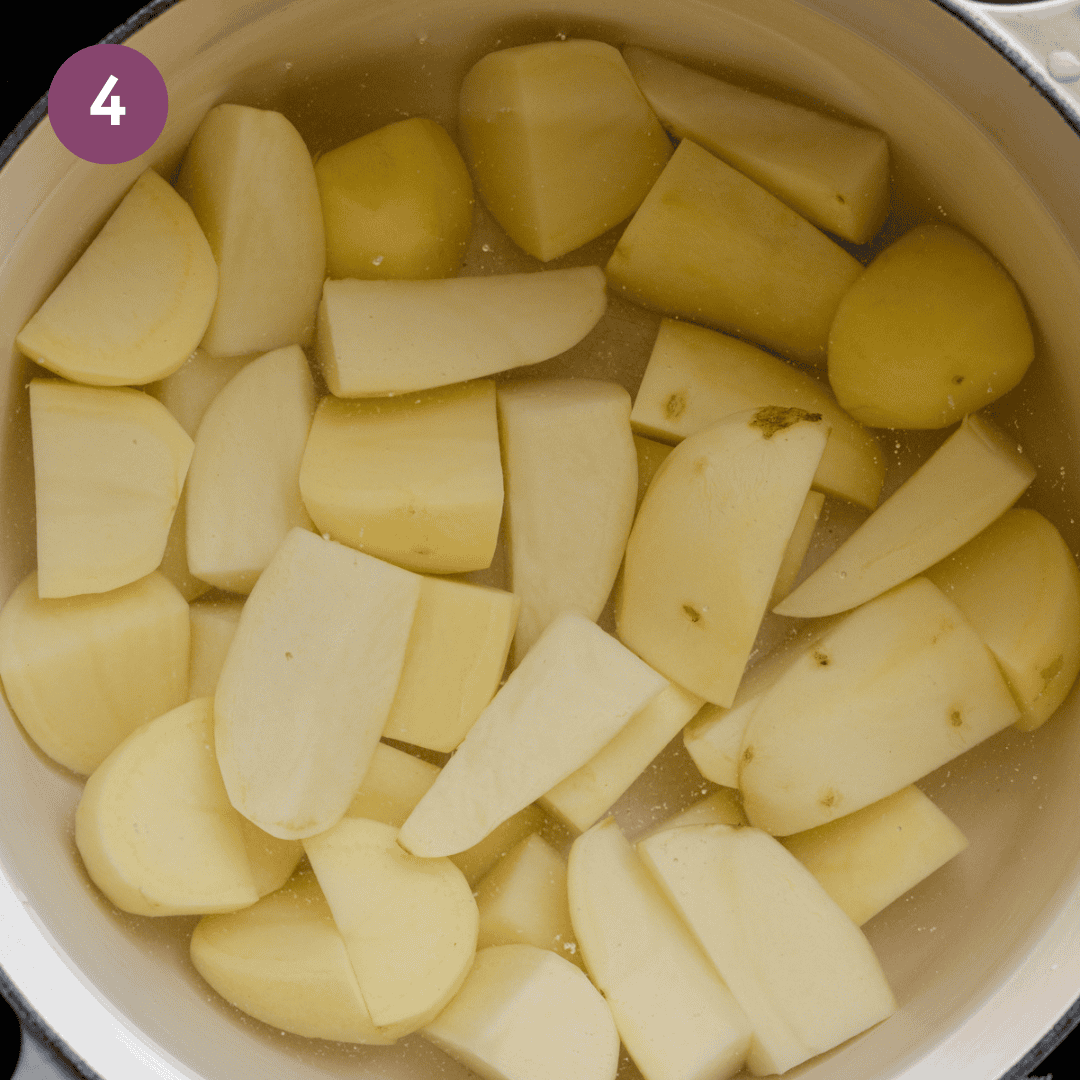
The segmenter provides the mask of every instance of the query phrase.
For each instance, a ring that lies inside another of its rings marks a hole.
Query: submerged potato
[[[842,299],[829,333],[828,376],[840,405],[859,421],[875,428],[943,428],[998,399],[1020,381],[1035,355],[1032,332],[1020,294],[1006,271],[976,242],[951,226],[934,223],[915,228],[880,254]]]

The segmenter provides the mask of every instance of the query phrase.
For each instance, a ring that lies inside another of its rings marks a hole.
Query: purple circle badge
[[[48,115],[54,131],[65,147],[80,158],[98,164],[117,164],[132,160],[150,149],[162,131],[168,115],[168,93],[162,76],[152,61],[133,48],[117,44],[99,44],[80,50],[67,59],[54,76],[48,95]]]

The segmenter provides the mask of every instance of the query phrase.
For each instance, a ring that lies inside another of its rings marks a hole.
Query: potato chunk
[[[321,207],[310,155],[299,133],[281,113],[225,103],[208,112],[189,144],[177,180],[177,188],[190,205],[208,240],[219,269],[218,297],[201,345],[214,356],[233,356],[273,350],[291,344],[309,344],[313,336],[316,310],[325,274],[325,243]]]
[[[190,208],[169,184],[150,169],[142,174],[82,256],[19,334],[15,342],[23,353],[55,373],[79,382],[102,386],[142,385],[164,377],[181,366],[198,344],[210,320],[218,289],[218,269],[210,246]]]
[[[85,387],[50,379],[34,379],[29,387],[34,460],[39,595],[46,599],[110,591],[140,579],[160,566],[192,456],[193,442],[164,407],[149,395],[132,389]]]
[[[614,819],[609,817],[579,837],[571,848],[568,865],[568,888],[572,922],[590,975],[608,1003],[623,1042],[645,1080],[723,1080],[742,1069],[750,1042],[750,1024],[742,1008],[627,842]]]
[[[667,681],[589,620],[570,611],[556,618],[498,692],[401,829],[400,842],[408,850],[424,856],[452,855],[476,844],[498,826],[585,763],[616,735],[632,716],[665,687]]]
[[[634,212],[671,155],[671,143],[635,84],[618,50],[598,41],[574,40],[532,44],[489,53],[470,70],[462,85],[459,102],[459,122],[466,158],[485,204],[517,245],[538,259],[548,262],[599,236]]]
[[[748,90],[681,65],[643,48],[627,47],[622,52],[640,88],[666,127],[676,136],[690,138],[733,166],[819,227],[859,244],[871,240],[889,211],[888,143],[882,133]]]
[[[913,229],[881,253],[842,299],[829,335],[828,368],[830,381],[841,405],[860,422],[878,428],[941,428],[994,401],[1018,384],[1034,357],[1033,335],[1021,295],[1006,271],[977,243],[954,227],[935,223]]]
[[[920,576],[860,607],[800,654],[764,693],[749,718],[740,751],[739,781],[749,822],[778,836],[799,832],[854,812],[908,785],[1016,721],[1020,713],[991,654],[957,608],[927,579]]]
[[[966,417],[956,431],[810,575],[773,609],[779,614],[803,618],[826,616],[854,608],[926,569],[971,539],[1012,505],[1035,478],[1035,467],[1023,456],[1012,437],[978,414]]]
[[[455,1000],[422,1031],[429,1040],[487,1080],[537,1080],[542,1077],[562,1077],[578,1080],[615,1080],[619,1059],[619,1037],[604,999],[579,969],[551,951],[526,944],[509,944],[480,950],[469,976]]]
[[[407,649],[402,675],[383,736],[441,752],[454,751],[499,687],[520,609],[520,599],[507,591],[435,577],[422,579],[420,598]]]
[[[1013,508],[955,553],[927,571],[927,576],[959,607],[998,661],[1023,714],[1017,725],[1021,730],[1033,730],[1048,719],[1065,698],[1080,671],[1080,572],[1071,552],[1056,528],[1034,509]]]
[[[263,355],[242,367],[209,404],[198,428],[186,496],[188,567],[194,576],[219,588],[247,595],[289,531],[294,527],[311,528],[311,520],[303,505],[299,483],[300,468],[315,407],[315,389],[304,354],[298,346],[289,346]]]
[[[420,573],[455,573],[486,568],[492,563],[503,509],[503,476],[500,458],[494,382],[483,380],[389,399],[341,400],[328,395],[318,404],[299,471],[300,493],[316,527],[334,540]]]
[[[669,901],[675,906],[749,1018],[752,1034],[747,1063],[753,1075],[780,1073],[841,1043],[892,1014],[897,1004],[867,939],[802,865],[771,837],[757,829],[724,825],[694,825],[657,833],[638,845],[638,852]]]
[[[646,494],[627,544],[622,590],[616,616],[618,634],[625,643],[674,682],[713,703],[729,707],[741,679],[783,557],[826,443],[827,429],[820,415],[797,409],[765,408],[725,418],[685,439],[666,460]]]
[[[391,825],[359,818],[345,818],[330,830],[305,840],[304,847],[342,936],[367,1009],[376,1025],[415,1030],[434,1019],[460,988],[472,964],[477,941],[478,911],[469,883],[449,859],[422,859],[407,853],[397,842],[397,830]]]
[[[390,1044],[404,1031],[377,1028],[370,1018],[346,952],[344,942],[313,872],[307,867],[297,872],[281,889],[240,912],[205,916],[197,925],[191,939],[190,954],[194,966],[215,991],[242,1011],[278,1029],[307,1037],[366,1044]]]
[[[672,444],[728,415],[768,405],[790,406],[821,414],[832,429],[812,484],[815,488],[871,510],[876,507],[885,475],[885,458],[876,435],[859,424],[840,408],[826,386],[810,374],[736,338],[686,322],[663,319],[631,413],[631,423],[635,431]]]
[[[967,840],[957,827],[916,787],[910,786],[850,814],[804,832],[786,836],[780,842],[812,872],[828,893],[858,926],[864,923],[967,847]]]
[[[473,183],[456,146],[443,128],[429,118],[413,117],[378,129],[320,156],[314,165],[326,231],[327,277],[363,279],[388,278],[419,279],[449,277],[460,268],[472,226]]]
[[[40,599],[34,572],[18,586],[0,613],[0,678],[11,707],[34,742],[50,757],[76,773],[89,774],[135,729],[187,700],[190,630],[188,606],[178,591],[161,574],[155,573],[113,591],[60,599]]]
[[[553,951],[581,967],[582,963],[574,936],[567,900],[567,874],[565,861],[540,835],[530,834],[500,861],[481,879],[475,891],[479,912],[478,948],[515,943],[530,944]]]
[[[761,187],[691,141],[684,138],[622,236],[607,265],[608,284],[631,300],[666,314],[727,330],[806,363],[824,363],[831,321],[845,292],[862,272],[862,266],[844,250]]]
[[[388,714],[400,674],[420,588],[418,576],[299,529],[292,530],[246,601],[218,682],[215,699],[217,755],[230,799],[246,816],[272,835],[295,839],[313,835],[332,827],[344,814],[366,771]]]
[[[89,874],[105,895],[124,911],[155,916],[232,911],[254,903],[261,893],[277,890],[294,870],[303,852],[297,843],[273,838],[256,830],[229,803],[214,752],[212,698],[201,698],[176,708],[134,732],[98,767],[88,781],[76,813],[75,840]]]
[[[530,380],[501,386],[498,391],[498,421],[506,481],[506,522],[511,588],[521,599],[521,611],[514,643],[514,663],[519,662],[546,628],[562,611],[575,611],[594,621],[600,616],[617,575],[633,519],[637,485],[635,452],[629,420],[631,399],[623,387],[613,383],[585,379]]]
[[[599,267],[585,266],[543,272],[413,281],[392,280],[370,281],[350,279],[326,282],[318,314],[317,357],[330,391],[339,397],[365,397],[400,394],[453,384],[544,361],[561,354],[582,340],[600,320],[606,308],[605,278]]]

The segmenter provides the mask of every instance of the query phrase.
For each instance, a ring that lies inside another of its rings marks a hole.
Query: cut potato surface
[[[76,813],[75,841],[91,879],[120,909],[137,914],[158,916],[232,911],[254,903],[260,894],[248,848],[263,865],[266,892],[279,888],[291,874],[302,854],[299,846],[246,830],[241,815],[230,805],[214,755],[212,699],[203,698],[182,705],[132,733],[95,771],[88,781]]]
[[[430,787],[439,771],[438,766],[418,758],[381,741],[376,747],[362,781],[346,811],[346,816],[378,821],[400,828],[415,806]]]
[[[455,1000],[422,1032],[429,1040],[486,1080],[546,1080],[555,1076],[580,1080],[614,1080],[618,1068],[619,1036],[603,998],[579,969],[552,951],[525,944],[512,944],[480,950],[469,976]]]
[[[609,635],[581,615],[566,613],[552,623],[481,715],[433,785],[401,828],[400,843],[410,852],[428,857],[455,854],[477,843],[499,825],[584,764],[618,733],[634,714],[663,689],[667,681]]]
[[[582,963],[571,923],[567,897],[567,874],[565,860],[540,836],[532,833],[504,857],[481,879],[475,891],[479,914],[478,949],[491,946],[520,943],[550,949],[580,967]]]
[[[745,729],[763,694],[786,671],[788,667],[834,624],[836,620],[822,620],[804,625],[744,674],[730,708],[724,708],[710,703],[705,705],[684,729],[684,745],[698,769],[706,779],[729,788],[737,788],[740,756]]]
[[[605,278],[599,267],[580,267],[542,272],[421,281],[326,281],[319,310],[316,355],[330,391],[341,398],[402,394],[475,379],[549,359],[573,347],[591,331],[606,310]]]
[[[853,812],[905,787],[1017,720],[1020,713],[990,652],[956,607],[927,578],[916,578],[856,610],[799,656],[762,695],[746,727],[740,754],[739,785],[750,822],[778,836],[799,832]]]
[[[483,877],[530,834],[540,831],[548,822],[548,816],[535,804],[530,804],[508,818],[496,827],[477,843],[463,851],[450,856],[451,860],[462,871],[470,885],[474,888]]]
[[[417,572],[454,573],[486,568],[491,563],[497,542],[503,506],[503,476],[500,460],[495,387],[490,379],[386,399],[346,401],[327,395],[318,405],[299,469],[299,490],[318,531],[341,543]]]
[[[281,113],[225,103],[207,113],[188,146],[177,180],[177,189],[190,205],[209,243],[220,272],[216,302],[201,344],[212,356],[235,356],[272,350],[292,344],[310,345],[325,269],[325,237],[319,195],[310,156],[300,134]]]
[[[831,432],[813,480],[814,488],[872,510],[876,507],[885,475],[885,458],[878,439],[841,409],[826,386],[811,375],[741,340],[685,322],[663,319],[631,413],[633,430],[666,442],[676,442],[726,416],[767,405],[791,406],[822,414]]]
[[[362,782],[346,811],[345,816],[380,821],[399,829],[434,782],[439,772],[437,766],[380,741],[376,748]],[[450,857],[472,887],[526,838],[543,827],[548,820],[539,807],[531,804],[505,821],[474,846]]]
[[[456,748],[499,687],[517,622],[521,599],[510,592],[462,582],[425,576],[406,653],[402,675],[383,734],[388,738],[446,753]]]
[[[861,925],[966,848],[968,842],[958,828],[917,787],[910,786],[862,809],[813,829],[782,838],[783,845],[810,870],[833,899],[857,925]]]
[[[1075,560],[1056,528],[1036,510],[1012,508],[958,551],[927,571],[927,576],[957,605],[995,656],[1024,715],[1016,725],[1022,730],[1034,730],[1049,718],[1065,698],[1080,672],[1080,577]]]
[[[538,43],[489,53],[470,70],[463,81],[459,99],[459,124],[466,158],[484,202],[513,241],[526,252],[545,262],[574,250],[633,214],[671,155],[671,143],[637,87],[620,53],[608,44],[584,39]]]
[[[768,603],[768,598],[826,442],[827,429],[820,415],[797,409],[765,408],[729,417],[685,439],[664,462],[643,501],[628,542],[616,621],[620,639],[675,683],[716,704],[731,705]]]
[[[159,568],[192,456],[192,440],[158,400],[133,389],[86,387],[51,379],[33,379],[30,385],[30,414],[33,439],[39,594],[46,599],[109,591],[134,582]]]
[[[326,231],[326,273],[329,278],[377,279],[382,278],[419,279],[449,277],[460,269],[472,227],[473,184],[461,155],[445,130],[429,118],[414,117],[387,125],[320,156],[314,166]]]
[[[248,598],[219,679],[215,697],[217,755],[230,799],[244,815],[274,836],[296,840],[325,831],[342,817],[362,780],[385,723],[400,675],[420,589],[418,576],[299,529],[292,530]]]
[[[1022,455],[1013,438],[979,415],[971,415],[922,466],[801,584],[772,610],[779,614],[804,618],[827,616],[850,609],[919,574],[978,534],[1016,501],[1036,476],[1034,466]]]
[[[312,870],[305,868],[298,871],[282,888],[237,913],[204,916],[191,936],[190,953],[193,964],[210,986],[234,1006],[277,1029],[308,1037],[367,1044],[390,1044],[403,1032],[375,1027],[367,1011],[341,936]]]
[[[146,388],[165,406],[193,440],[203,416],[210,404],[227,383],[254,357],[248,356],[221,358],[212,356],[201,348],[197,348],[173,374]]]
[[[772,605],[776,603],[790,592],[799,574],[811,544],[824,502],[824,495],[820,492],[810,491],[807,495],[783,555],[773,586],[768,603]]]
[[[669,901],[673,903],[749,1018],[753,1034],[746,1063],[754,1075],[780,1073],[843,1042],[889,1016],[897,1006],[869,942],[808,871],[774,839],[758,829],[723,825],[699,825],[661,831],[640,844],[637,850]]]
[[[240,357],[221,359],[211,356],[200,348],[193,353],[175,373],[147,388],[165,406],[193,440],[203,415],[214,398],[252,357]],[[189,602],[205,594],[212,587],[209,583],[195,577],[190,572],[187,555],[187,495],[185,490],[182,494],[171,525],[160,569],[177,587]]]
[[[762,95],[683,66],[642,47],[627,47],[622,52],[637,84],[667,129],[680,138],[689,138],[739,170],[816,225],[855,243],[867,243],[881,227],[889,210],[888,143],[880,132]]]
[[[723,1080],[743,1067],[750,1041],[750,1026],[745,1014],[610,817],[575,840],[568,863],[568,884],[572,919],[588,972],[607,1001],[624,1045],[646,1080]]]
[[[149,169],[141,175],[82,256],[15,339],[22,353],[64,378],[99,386],[142,385],[163,378],[180,367],[197,346],[210,320],[218,289],[218,269],[209,244],[188,204],[156,173]]]
[[[546,793],[540,800],[540,805],[579,832],[595,824],[643,772],[670,741],[681,731],[703,704],[703,699],[671,683],[634,715],[618,734],[585,764]]]
[[[315,408],[315,389],[304,354],[297,345],[269,352],[244,366],[210,403],[198,428],[186,496],[188,565],[192,575],[222,589],[247,594],[290,530],[312,527],[300,495],[299,477],[302,458]]]
[[[434,1019],[454,996],[469,972],[476,948],[478,913],[471,889],[460,870],[447,859],[420,859],[408,853],[397,843],[397,829],[385,823],[347,817],[333,828],[304,842],[306,852],[341,933],[368,1012],[377,1026],[416,1030]]]
[[[952,226],[936,223],[917,227],[883,251],[843,298],[829,334],[828,375],[839,402],[856,419],[875,428],[943,428],[1000,398],[1020,381],[1034,357],[1034,339],[1022,298],[1009,275],[980,245]]]
[[[830,324],[843,295],[863,270],[854,258],[768,192],[691,141],[685,138],[627,227],[606,267],[609,284],[629,299],[669,315],[702,323],[739,334],[806,363],[824,363]]]
[[[551,622],[564,611],[574,611],[594,621],[605,606],[620,565],[633,519],[637,487],[636,458],[629,421],[631,401],[624,388],[612,383],[581,379],[523,381],[498,388],[499,429],[506,482],[506,517],[510,586],[522,602],[514,645],[514,662],[519,662]]]
[[[113,591],[60,599],[40,599],[35,571],[19,585],[0,611],[0,678],[9,703],[28,734],[46,755],[77,774],[90,774],[135,729],[187,700],[190,632],[188,606],[178,591],[157,572]]]

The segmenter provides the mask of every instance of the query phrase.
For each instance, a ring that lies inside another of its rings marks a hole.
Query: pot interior
[[[806,5],[786,0],[623,0],[547,0],[543,3],[317,0],[247,4],[184,0],[130,39],[155,60],[170,85],[171,110],[167,129],[147,158],[108,168],[75,160],[42,123],[0,175],[0,341],[9,343],[147,163],[170,176],[196,124],[214,103],[230,101],[283,110],[316,154],[405,115],[428,115],[454,131],[454,101],[464,71],[490,49],[563,35],[653,46],[712,70],[821,103],[887,132],[893,156],[896,198],[886,234],[894,237],[916,222],[941,217],[969,231],[992,251],[1019,283],[1037,327],[1038,357],[1024,383],[990,410],[1038,465],[1039,477],[1023,499],[1055,522],[1074,552],[1080,549],[1076,491],[1080,371],[1072,352],[1080,336],[1080,211],[1068,197],[1066,178],[1080,170],[1080,141],[1049,102],[966,26],[928,0],[870,6],[839,0]],[[1080,769],[1080,721],[1075,694],[1052,722],[1033,734],[1002,733],[919,784],[968,836],[970,848],[865,927],[902,1007],[889,1021],[796,1073],[815,1080],[926,1075],[999,1077],[1047,1030],[1080,992],[1080,965],[1062,927],[1080,911],[1080,832],[1074,827],[1075,779]],[[115,912],[86,879],[73,844],[73,817],[82,782],[41,757],[13,721],[0,724],[0,854],[5,868],[54,946],[121,1018],[180,1073],[244,1080],[277,1076],[466,1077],[465,1071],[416,1035],[389,1049],[340,1046],[284,1035],[238,1013],[209,990],[187,960],[187,938],[196,919],[145,920]],[[35,371],[12,349],[4,392],[0,493],[4,511],[0,589],[6,597],[33,565],[34,519],[26,382]],[[600,329],[572,353],[537,368],[618,380],[635,392],[659,318],[614,298]],[[678,740],[618,805],[618,817],[630,833],[687,802],[685,782],[694,772]],[[465,273],[536,268],[481,211]],[[886,434],[893,487],[944,434]],[[975,1052],[971,1033],[1007,1001],[1023,1016]],[[619,229],[552,265],[604,261]],[[831,521],[835,535],[851,525],[839,508]],[[1047,960],[1041,975],[1032,966],[1034,954]]]

